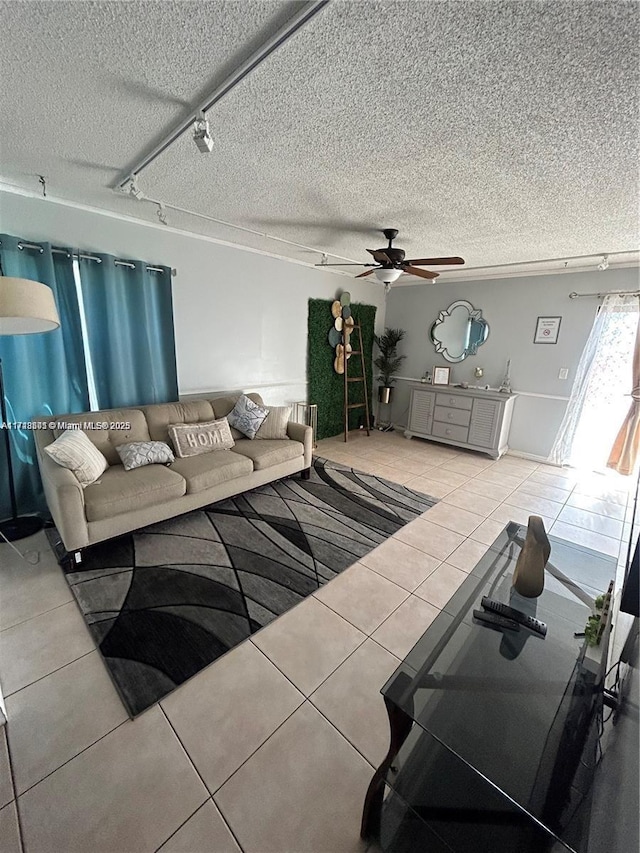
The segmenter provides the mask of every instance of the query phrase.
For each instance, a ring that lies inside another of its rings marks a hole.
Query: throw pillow
[[[116,450],[122,461],[124,469],[128,471],[151,464],[169,464],[175,461],[174,455],[170,448],[166,443],[158,441],[143,441],[123,444],[116,446]]]
[[[268,414],[268,410],[255,403],[245,395],[242,395],[236,403],[233,409],[227,417],[229,424],[250,439],[255,438],[257,432]]]
[[[169,436],[173,444],[178,458],[184,458],[216,450],[232,448],[235,444],[232,436],[227,418],[222,418],[214,421],[188,424],[171,424],[167,427]]]
[[[287,425],[289,421],[291,413],[291,406],[284,406],[280,407],[269,407],[267,416],[258,430],[255,436],[256,439],[289,439],[287,432]]]
[[[44,448],[46,453],[59,465],[72,471],[83,488],[95,482],[109,466],[106,458],[81,429],[67,429],[51,444]]]

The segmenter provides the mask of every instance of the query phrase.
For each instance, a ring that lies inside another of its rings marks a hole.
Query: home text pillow
[[[116,446],[116,450],[122,461],[124,469],[128,471],[151,464],[169,464],[176,460],[170,447],[166,443],[158,441],[143,441],[123,444]]]
[[[59,465],[72,471],[83,488],[95,482],[109,466],[106,458],[95,446],[81,429],[67,429],[51,444],[44,448],[46,453]]]
[[[222,418],[214,421],[188,424],[168,424],[168,433],[178,457],[183,458],[222,449],[231,449],[235,444],[227,418]]]
[[[284,406],[280,407],[267,407],[267,416],[258,430],[255,436],[256,439],[289,439],[287,432],[287,425],[289,421],[291,413],[291,406]]]
[[[268,413],[267,409],[255,403],[245,395],[242,395],[236,403],[232,411],[227,416],[229,424],[248,438],[253,439],[266,418]]]

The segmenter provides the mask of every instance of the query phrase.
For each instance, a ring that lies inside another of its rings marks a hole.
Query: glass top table
[[[522,598],[512,588],[512,575],[527,528],[510,522],[382,689],[391,725],[391,748],[369,787],[361,834],[378,838],[384,851],[503,851],[584,850],[582,839],[597,745],[597,724],[602,698],[608,631],[598,647],[588,647],[582,634],[596,595],[605,592],[616,571],[615,559],[550,536],[551,554],[545,573],[545,590],[537,599]],[[484,595],[537,617],[549,626],[544,638],[523,627],[518,632],[491,629],[472,618]]]

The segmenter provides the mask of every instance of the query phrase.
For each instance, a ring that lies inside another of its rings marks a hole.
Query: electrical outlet
[[[568,374],[569,372],[568,368],[560,368],[558,376],[559,381],[560,380],[565,380],[568,378]]]

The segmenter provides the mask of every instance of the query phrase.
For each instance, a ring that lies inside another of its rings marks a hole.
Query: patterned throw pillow
[[[158,441],[143,441],[123,444],[116,446],[116,450],[122,461],[124,469],[128,471],[151,464],[169,464],[176,460],[170,448],[166,443]]]
[[[291,406],[284,406],[280,407],[269,407],[267,416],[258,430],[255,436],[256,439],[289,439],[287,432],[287,425],[289,421],[291,413]]]
[[[236,403],[233,409],[227,417],[229,424],[250,439],[255,438],[257,432],[268,414],[268,410],[255,403],[245,395],[242,395]]]
[[[235,445],[227,418],[223,418],[213,421],[188,424],[168,424],[168,432],[178,457],[183,458],[223,449],[230,449]]]
[[[95,482],[109,466],[106,458],[95,446],[81,429],[67,429],[51,444],[44,448],[46,453],[59,465],[72,471],[83,488]]]

